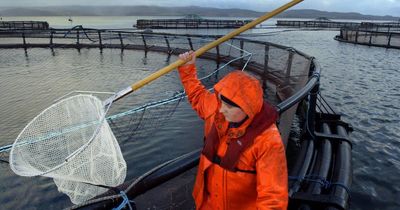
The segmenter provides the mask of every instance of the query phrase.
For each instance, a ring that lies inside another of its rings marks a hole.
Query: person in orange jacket
[[[180,59],[187,63],[178,68],[180,78],[192,107],[205,122],[204,145],[201,155],[193,191],[196,209],[208,210],[287,209],[288,201],[288,180],[285,150],[280,134],[275,123],[278,115],[276,110],[268,103],[263,100],[263,90],[258,80],[246,72],[240,71],[233,71],[220,80],[214,87],[214,93],[207,90],[198,79],[195,63],[195,54],[191,51],[179,55]]]

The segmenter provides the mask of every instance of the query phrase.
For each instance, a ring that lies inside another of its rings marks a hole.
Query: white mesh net
[[[14,143],[10,153],[10,167],[17,174],[23,176],[34,176],[41,175],[53,178],[58,190],[68,195],[73,203],[77,204],[89,199],[106,191],[107,189],[93,185],[116,186],[124,182],[126,175],[127,167],[119,146],[105,118],[105,109],[103,103],[96,97],[89,95],[77,95],[65,99],[53,105],[34,118],[24,129],[19,135]]]

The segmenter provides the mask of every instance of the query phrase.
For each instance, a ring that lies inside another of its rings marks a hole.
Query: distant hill
[[[219,17],[258,17],[264,13],[260,12],[242,9],[219,9],[215,8],[191,6],[187,7],[169,7],[147,6],[65,6],[59,7],[38,7],[0,8],[0,16],[62,16],[122,16],[183,16],[187,14],[195,14],[206,17],[208,16]],[[289,10],[277,16],[279,18],[303,18],[312,19],[320,17],[325,17],[331,19],[346,19],[369,20],[392,20],[396,21],[400,19],[399,17],[387,16],[364,15],[359,13],[352,12],[348,13],[322,11],[309,9],[300,9],[296,10]]]

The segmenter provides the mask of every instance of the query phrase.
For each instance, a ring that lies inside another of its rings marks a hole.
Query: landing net
[[[98,187],[94,185],[116,186],[124,182],[126,175],[127,167],[119,146],[108,124],[105,120],[105,110],[102,102],[96,97],[89,95],[76,95],[60,101],[45,110],[31,121],[19,135],[14,143],[10,153],[10,167],[17,174],[23,176],[36,176],[40,175],[53,178],[58,190],[67,194],[73,203],[78,204],[98,194],[105,192],[107,188]]]

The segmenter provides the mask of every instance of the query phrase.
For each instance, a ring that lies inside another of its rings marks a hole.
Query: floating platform
[[[45,30],[49,29],[49,25],[48,22],[44,21],[0,21],[0,30]]]
[[[238,28],[252,21],[250,20],[229,20],[209,19],[205,19],[198,16],[187,16],[180,19],[141,19],[137,20],[136,28],[141,29],[184,29],[188,28],[191,29],[214,28]]]

